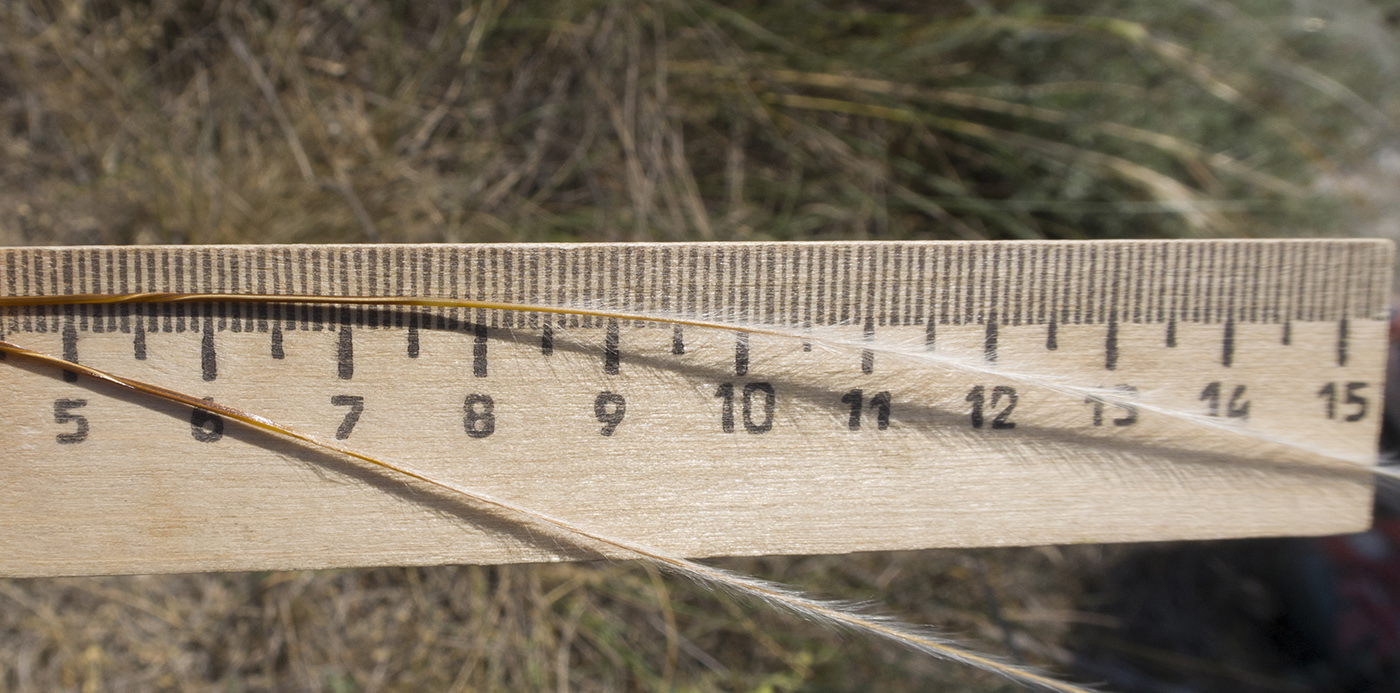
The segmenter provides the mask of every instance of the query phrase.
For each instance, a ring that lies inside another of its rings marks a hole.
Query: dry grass
[[[761,3],[530,1],[272,4],[157,0],[146,3],[17,2],[0,5],[0,243],[658,240],[858,238],[1060,238],[1330,232],[1356,222],[1334,198],[1315,193],[1318,178],[1349,174],[1365,153],[1394,136],[1396,51],[1383,9],[1355,0],[1283,14],[1270,2],[967,4],[895,2],[773,8]],[[1010,689],[1009,684],[819,629],[622,563],[0,581],[0,690],[679,690]],[[1067,671],[1076,662],[1065,646],[1114,638],[1114,618],[1089,612],[1106,599],[1094,576],[1124,550],[1086,547],[722,561],[728,567],[843,597],[869,598],[908,618],[980,638],[984,647]],[[1230,691],[1239,677],[1196,684]],[[1240,651],[1239,667],[1272,665]]]
[[[1301,193],[1318,173],[1340,169],[1391,127],[1383,111],[1369,104],[1387,77],[1358,43],[1315,43],[1291,15],[1260,20],[1227,4],[1161,11],[1131,3],[1086,12],[1047,5],[1014,6],[1007,12],[840,6],[806,12],[703,3],[492,2],[477,5],[329,3],[282,11],[250,3],[7,5],[0,26],[6,69],[0,76],[6,125],[0,227],[12,243],[46,240],[120,242],[581,240],[854,237],[1105,237],[1316,229],[1318,200]],[[1329,66],[1345,66],[1357,90],[1314,69],[1301,50],[1324,54]]]
[[[983,675],[943,667],[890,648],[834,635],[762,608],[664,579],[635,565],[585,565],[414,568],[321,572],[10,581],[1,584],[0,638],[7,644],[2,679],[13,690],[411,690],[848,690],[874,684],[893,690],[919,690],[936,685],[995,690],[1016,688]],[[1066,567],[1057,552],[1027,550],[993,556],[988,564],[971,555],[940,553],[727,561],[732,566],[882,600],[905,613],[998,641],[1001,628],[985,615],[982,572],[994,585],[1007,568],[1053,575]],[[1058,580],[1018,585],[1042,593],[1007,595],[1008,584],[997,585],[1023,653],[1041,662],[1065,657],[1050,644],[1064,633],[1071,603]]]

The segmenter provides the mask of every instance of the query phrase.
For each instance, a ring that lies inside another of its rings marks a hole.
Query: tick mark
[[[417,314],[411,314],[406,339],[406,347],[407,357],[415,359],[419,357],[421,350],[420,333]]]
[[[1337,350],[1337,361],[1339,366],[1346,366],[1348,359],[1348,349],[1349,327],[1348,319],[1344,317],[1340,320],[1338,327]]]
[[[479,378],[486,378],[488,373],[487,354],[488,327],[483,324],[477,324],[472,326],[474,334],[473,353],[473,376]]]
[[[1226,367],[1232,366],[1235,348],[1235,325],[1232,317],[1225,322],[1222,344],[1222,364]]]
[[[605,331],[604,366],[604,373],[610,375],[617,375],[620,369],[619,328],[616,320],[609,320]]]
[[[861,369],[863,374],[871,374],[873,371],[875,356],[874,352],[869,349],[864,349],[862,353]],[[865,342],[872,342],[874,337],[874,322],[872,317],[867,317],[863,329]]]
[[[1053,351],[1058,349],[1058,323],[1056,317],[1052,315],[1047,326],[1046,342],[1045,345],[1047,350]]]
[[[143,361],[147,359],[147,338],[143,320],[138,317],[135,323],[133,331],[133,354],[135,359]]]
[[[995,363],[997,359],[998,337],[998,331],[997,316],[995,311],[990,311],[985,318],[985,327],[984,352],[985,360],[990,363]]]
[[[540,351],[543,356],[552,356],[554,349],[554,328],[553,323],[545,322],[542,328],[540,340]]]
[[[214,322],[207,314],[202,321],[203,328],[201,342],[201,363],[202,379],[207,382],[217,379],[217,359],[214,341]]]
[[[70,322],[64,324],[62,332],[62,342],[63,360],[74,363],[78,363],[77,340],[77,332],[75,326]],[[69,370],[63,370],[63,381],[71,383],[77,381],[77,373]]]
[[[685,354],[685,347],[683,333],[683,328],[679,325],[674,325],[673,329],[671,353],[674,355],[681,355]]]
[[[348,324],[342,323],[339,332],[337,350],[337,373],[339,378],[346,380],[352,379],[354,371],[353,348],[353,338],[351,329]]]
[[[285,358],[283,329],[279,323],[273,323],[270,335],[270,355],[273,360],[281,360]]]
[[[1118,322],[1116,316],[1111,314],[1105,339],[1105,369],[1115,371],[1119,355],[1118,346]]]
[[[746,332],[741,332],[737,334],[735,346],[735,373],[739,376],[743,376],[747,374],[749,367],[749,334]]]

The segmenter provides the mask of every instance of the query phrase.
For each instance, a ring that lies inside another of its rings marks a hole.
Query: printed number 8
[[[494,401],[489,395],[477,394],[471,394],[466,397],[464,403],[464,430],[469,437],[479,439],[489,437],[495,431]]]

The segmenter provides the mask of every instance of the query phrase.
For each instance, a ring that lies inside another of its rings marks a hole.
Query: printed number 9
[[[626,410],[625,398],[620,394],[604,391],[597,396],[594,405],[594,413],[598,421],[604,424],[600,435],[611,436],[624,418]]]

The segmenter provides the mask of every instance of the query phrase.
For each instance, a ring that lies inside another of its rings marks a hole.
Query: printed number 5
[[[71,433],[56,434],[56,441],[60,444],[74,444],[84,442],[89,436],[89,423],[85,416],[71,413],[72,409],[80,408],[87,406],[87,401],[82,399],[59,399],[54,402],[54,422],[61,424],[72,422],[76,424],[76,430]]]

